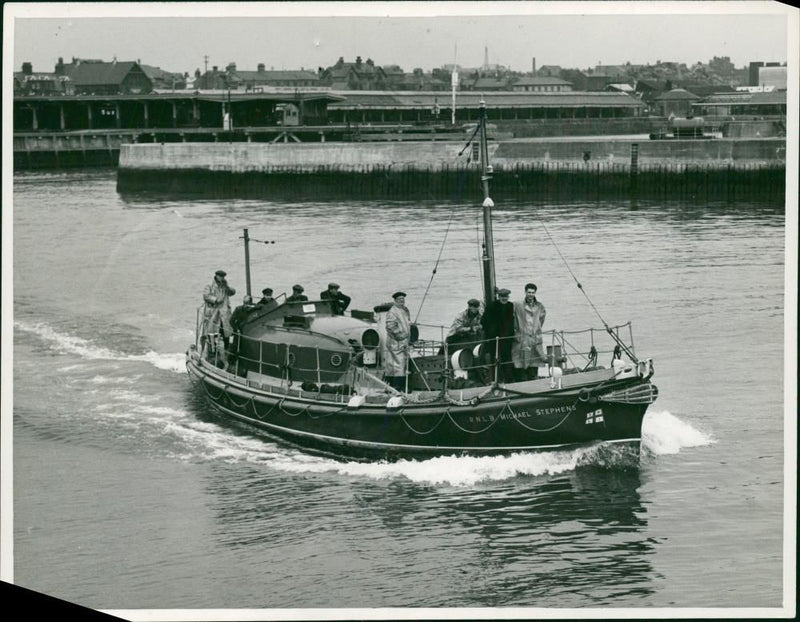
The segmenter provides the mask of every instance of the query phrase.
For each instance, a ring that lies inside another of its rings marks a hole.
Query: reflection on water
[[[638,492],[640,481],[638,457],[601,455],[562,475],[534,477],[518,476],[470,487],[434,486],[412,482],[403,477],[380,479],[342,476],[333,471],[291,477],[255,465],[237,466],[235,477],[229,468],[221,465],[210,473],[207,488],[218,527],[217,538],[242,557],[271,555],[305,542],[303,561],[283,559],[281,572],[291,576],[303,564],[335,578],[335,567],[348,567],[347,577],[336,579],[327,588],[341,596],[327,605],[345,602],[350,606],[434,606],[463,607],[600,605],[626,599],[633,600],[651,593],[653,541],[647,536],[647,515]],[[305,606],[304,597],[316,606],[327,604],[325,598],[295,590],[296,606]],[[374,574],[365,568],[362,582],[359,556],[368,555]],[[280,607],[281,595],[268,605]]]

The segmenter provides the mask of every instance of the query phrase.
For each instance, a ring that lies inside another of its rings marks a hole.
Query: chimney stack
[[[23,62],[22,65],[22,73],[27,76],[32,74],[32,63],[30,62]]]
[[[536,59],[534,56],[532,59],[532,72],[533,76],[536,76],[536,70],[537,72],[536,65]]]
[[[264,63],[260,63],[257,65],[257,69],[259,73],[263,73],[265,70],[265,65]]]

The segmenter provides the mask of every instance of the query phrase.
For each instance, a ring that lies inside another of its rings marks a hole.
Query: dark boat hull
[[[275,392],[252,386],[242,379],[212,367],[190,357],[187,361],[188,371],[214,408],[226,417],[245,422],[274,436],[302,447],[343,457],[389,459],[459,454],[486,455],[550,449],[599,441],[639,443],[645,411],[657,394],[657,389],[645,379],[633,378],[602,383],[602,391],[595,392],[584,386],[529,394],[497,388],[461,401],[449,395],[446,402],[409,402],[395,407],[385,404],[363,404],[357,407],[348,406],[348,397],[331,396],[329,400],[288,391]]]

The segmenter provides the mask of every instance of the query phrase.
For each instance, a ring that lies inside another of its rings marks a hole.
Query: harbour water
[[[407,292],[412,317],[425,324],[448,324],[470,297],[480,295],[478,252],[479,196],[474,201],[281,203],[258,199],[118,195],[113,169],[16,174],[13,191],[13,311],[14,583],[86,606],[128,612],[147,609],[315,609],[408,607],[457,608],[780,608],[784,601],[784,209],[782,204],[659,201],[525,202],[496,206],[497,282],[520,300],[525,282],[535,281],[548,312],[546,328],[575,329],[603,325],[569,273],[573,272],[603,319],[612,325],[632,320],[637,354],[654,357],[660,397],[647,414],[639,458],[602,447],[486,458],[451,457],[393,463],[352,463],[311,456],[216,417],[190,383],[183,365],[202,291],[216,269],[225,268],[239,302],[244,291],[242,228],[261,241],[250,248],[254,287],[287,291],[298,281],[313,295],[335,279],[358,309],[370,309],[399,288]]]

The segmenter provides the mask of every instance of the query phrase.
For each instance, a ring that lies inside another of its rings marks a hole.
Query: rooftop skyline
[[[13,70],[19,70],[22,62],[31,62],[35,71],[52,71],[58,57],[136,60],[171,71],[191,72],[235,62],[240,69],[255,69],[260,62],[273,69],[315,69],[332,65],[340,57],[351,63],[358,55],[379,65],[396,64],[409,71],[417,67],[428,70],[455,62],[466,67],[482,67],[488,53],[488,62],[524,72],[530,71],[535,57],[537,67],[548,64],[585,69],[600,64],[653,64],[659,61],[706,63],[715,56],[728,56],[737,68],[754,61],[787,61],[787,7],[773,2],[645,2],[638,3],[608,2],[425,3],[404,2],[367,4],[338,2],[334,3],[260,3],[220,5],[215,3],[130,3],[5,5],[13,17]]]

